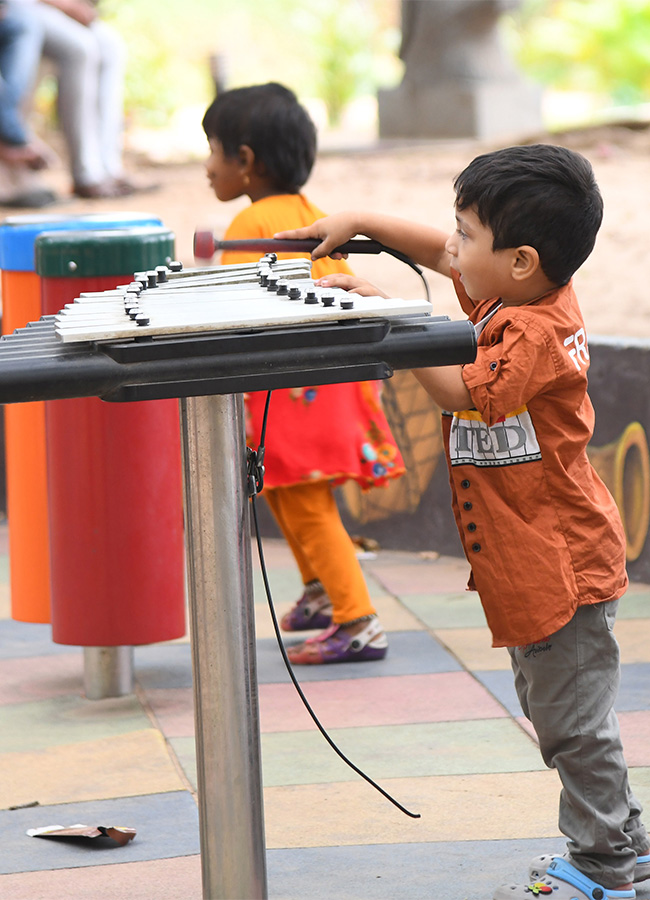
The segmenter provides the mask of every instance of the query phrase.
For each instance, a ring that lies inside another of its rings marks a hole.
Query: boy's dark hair
[[[272,180],[275,188],[285,193],[297,193],[309,177],[316,156],[316,129],[307,112],[298,102],[294,92],[274,82],[265,84],[233,89],[218,95],[205,113],[202,124],[207,137],[218,139],[227,158],[236,156],[241,145],[247,145],[252,149],[257,163],[263,166],[263,173]]]
[[[456,206],[460,211],[472,206],[482,224],[490,228],[493,234],[493,250],[497,250],[526,245],[534,247],[539,254],[542,269],[551,282],[559,286],[566,284],[592,251],[603,214],[603,202],[590,163],[581,155],[566,148],[553,145],[537,144],[511,147],[478,156],[455,178]]]

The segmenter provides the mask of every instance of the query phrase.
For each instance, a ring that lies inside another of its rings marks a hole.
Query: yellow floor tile
[[[267,604],[256,603],[254,607],[256,637],[259,639],[265,639],[275,637],[275,633],[272,622],[269,610]],[[291,603],[284,603],[276,608],[276,613],[278,624],[283,614],[290,609]]]
[[[505,648],[492,648],[490,630],[486,627],[482,628],[443,629],[434,630],[435,637],[444,644],[459,660],[466,667],[471,670],[485,671],[510,670],[511,666],[509,654]]]
[[[560,786],[556,771],[546,770],[538,772],[394,779],[383,780],[380,786],[411,811],[421,813],[421,819],[410,819],[363,781],[303,786],[265,788],[266,835],[268,848],[444,841],[493,840],[558,836],[557,815]]]
[[[373,597],[373,602],[382,624],[386,631],[407,631],[424,630],[424,626],[416,616],[403,606],[401,602],[389,595]]]
[[[43,805],[183,790],[187,787],[181,779],[170,757],[162,736],[154,728],[100,740],[69,745],[59,745],[37,752],[7,753],[0,756],[0,808],[36,801]]]
[[[0,584],[0,619],[6,619],[11,618],[11,602],[9,585],[5,584]]]
[[[486,628],[438,629],[434,631],[437,638],[447,646],[468,669],[481,671],[510,670],[510,658],[505,648],[492,648],[490,630]],[[615,628],[615,633],[621,648],[621,661],[625,663],[641,663],[650,662],[650,619],[618,619]]]
[[[615,626],[615,634],[621,649],[621,662],[626,663],[643,663],[650,662],[650,619],[618,619]]]

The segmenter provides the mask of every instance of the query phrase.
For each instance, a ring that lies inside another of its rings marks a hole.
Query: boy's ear
[[[538,272],[540,268],[540,261],[538,252],[534,247],[527,245],[523,245],[515,249],[511,265],[511,275],[516,280],[522,281],[530,277]]]

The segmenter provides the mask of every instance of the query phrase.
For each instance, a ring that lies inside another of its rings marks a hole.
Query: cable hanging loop
[[[246,448],[247,468],[247,481],[249,497],[253,497],[263,491],[265,468],[263,464],[264,454],[264,447],[262,446],[256,451],[249,447]]]
[[[264,455],[266,430],[270,400],[272,392],[268,390],[263,416],[259,447],[257,451],[247,447],[247,461],[248,483],[254,526],[262,577],[274,631],[284,664],[292,682],[306,710],[323,737],[342,761],[407,816],[416,819],[422,816],[418,813],[413,813],[400,803],[346,756],[327,733],[308,701],[297,679],[283,643],[271,593],[262,545],[260,529],[257,515],[256,496],[262,488],[264,471],[263,461]]]

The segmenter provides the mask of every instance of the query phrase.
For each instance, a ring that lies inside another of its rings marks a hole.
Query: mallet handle
[[[223,250],[262,253],[271,252],[284,253],[289,252],[310,253],[321,242],[316,239],[294,240],[281,240],[269,238],[262,238],[235,240],[216,240],[211,232],[197,231],[194,236],[194,255],[200,259],[211,259],[216,252]],[[383,246],[377,241],[362,239],[353,239],[339,246],[332,252],[378,254],[382,252]]]

